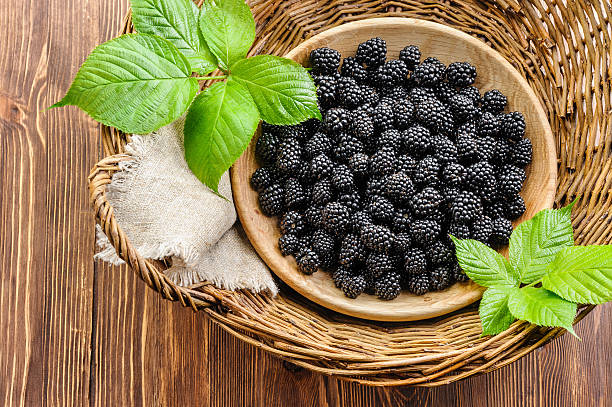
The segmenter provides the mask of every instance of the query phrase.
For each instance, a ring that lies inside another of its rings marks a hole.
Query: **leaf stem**
[[[213,76],[201,77],[197,77],[197,80],[207,80],[224,79],[228,77],[226,75],[222,75],[220,76]]]

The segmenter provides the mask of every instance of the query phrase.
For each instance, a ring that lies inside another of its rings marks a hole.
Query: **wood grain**
[[[27,1],[3,0],[0,10],[0,196],[0,406],[82,405],[207,406],[390,406],[402,405],[445,406],[610,406],[612,398],[612,303],[598,307],[575,327],[582,343],[567,334],[506,368],[453,385],[431,389],[381,389],[349,384],[303,370],[291,372],[282,362],[231,337],[201,314],[162,299],[124,267],[110,267],[93,261],[93,220],[87,198],[86,177],[100,153],[97,141],[98,125],[73,107],[45,112],[41,110],[58,99],[68,86],[80,63],[95,45],[114,36],[128,7],[125,0],[103,0],[92,2],[69,0]]]

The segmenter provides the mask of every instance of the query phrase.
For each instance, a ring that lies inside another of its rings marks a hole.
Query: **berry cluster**
[[[474,85],[477,68],[466,62],[457,62],[446,66],[436,58],[421,59],[420,49],[413,45],[407,46],[395,60],[388,60],[385,40],[374,38],[359,45],[356,55],[342,59],[338,51],[321,47],[311,52],[312,75],[316,85],[323,121],[310,120],[296,126],[274,126],[265,124],[256,145],[256,154],[261,166],[252,175],[251,186],[259,192],[260,207],[265,216],[279,216],[282,235],[278,243],[281,254],[294,256],[301,272],[311,274],[319,269],[330,272],[337,287],[352,299],[365,292],[386,300],[396,298],[403,288],[419,296],[429,291],[445,289],[456,281],[466,281],[467,277],[459,268],[449,234],[462,238],[472,238],[494,247],[507,244],[512,230],[511,220],[518,218],[525,210],[525,204],[519,193],[526,176],[524,168],[531,162],[532,144],[525,135],[525,120],[520,112],[504,113],[508,99],[497,89],[482,94]]]

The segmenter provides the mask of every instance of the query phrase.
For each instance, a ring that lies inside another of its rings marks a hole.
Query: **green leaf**
[[[600,304],[612,300],[612,245],[603,245],[601,246],[578,246],[564,249],[559,252],[548,268],[548,273],[542,278],[542,286],[567,300],[579,303]]]
[[[270,124],[285,125],[297,124],[309,118],[314,117],[321,119],[321,114],[318,108],[316,90],[314,83],[305,68],[293,61],[288,59],[269,55],[262,55],[240,60],[231,67],[231,74],[235,80],[247,88],[250,92],[263,120]]]
[[[190,168],[196,176],[210,188],[217,193],[219,181],[222,175],[244,151],[252,137],[259,122],[259,113],[247,89],[230,77],[226,82],[217,82],[198,95],[187,113],[184,129],[185,139],[185,157]]]
[[[489,287],[517,287],[519,282],[515,272],[505,258],[494,250],[478,241],[469,239],[458,239],[451,236],[456,248],[456,254],[460,265],[470,279],[482,286]]]
[[[508,329],[515,319],[510,312],[507,305],[510,293],[518,288],[491,287],[487,289],[483,294],[479,308],[479,313],[483,330],[482,335],[495,335]]]
[[[217,63],[216,59],[209,50],[207,45],[200,36],[198,28],[198,22],[199,8],[190,0],[131,0],[132,16],[133,23],[137,31],[142,34],[156,35],[166,39],[176,46],[178,50],[186,56],[193,70],[197,70],[202,74],[211,73],[216,67]]]
[[[185,57],[168,41],[160,37],[143,34],[129,34],[116,38],[97,47],[90,55],[79,70],[69,90],[62,100],[50,107],[77,105],[96,120],[104,124],[115,127],[127,133],[148,133],[174,121],[183,114],[197,93],[198,83],[195,78],[190,78],[191,68]]]
[[[237,61],[245,57],[255,38],[255,23],[251,11],[243,0],[208,0],[203,4],[199,22],[200,30],[213,54],[219,59],[224,68],[229,68]]]
[[[527,287],[511,291],[508,303],[508,307],[513,316],[520,320],[524,320],[537,325],[550,327],[553,326],[562,327],[574,334],[572,324],[575,317],[577,308],[576,304],[565,300],[553,293],[542,288]]]
[[[509,257],[512,265],[518,273],[521,282],[528,284],[538,280],[546,273],[546,268],[558,252],[565,247],[573,246],[574,242],[571,221],[571,210],[573,203],[559,210],[548,209],[540,211],[531,219],[519,225],[511,235],[509,246]]]

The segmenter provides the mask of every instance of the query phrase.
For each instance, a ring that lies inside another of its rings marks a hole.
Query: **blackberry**
[[[374,123],[368,112],[361,110],[357,110],[352,113],[352,128],[354,133],[356,137],[362,141],[369,139],[374,137]]]
[[[318,206],[311,206],[306,209],[304,214],[307,221],[310,226],[314,228],[320,228],[322,224],[322,208]]]
[[[411,207],[414,214],[419,217],[425,217],[429,215],[442,203],[443,199],[442,195],[435,189],[431,187],[426,187],[421,191],[413,196],[411,200]]]
[[[512,220],[518,219],[526,210],[526,206],[524,201],[522,197],[518,194],[508,198],[506,202],[507,207],[506,210],[506,214],[509,219]]]
[[[260,193],[258,198],[260,206],[264,215],[269,216],[275,216],[281,214],[284,209],[284,190],[281,186],[277,184],[273,184],[265,189]]]
[[[280,251],[283,256],[294,255],[298,252],[299,245],[299,241],[297,236],[293,234],[287,234],[281,236],[278,241],[278,246]]]
[[[442,173],[442,178],[444,182],[448,185],[453,185],[457,186],[462,184],[464,182],[466,175],[466,169],[463,165],[456,163],[449,163],[443,168]]]
[[[388,253],[391,249],[393,245],[393,235],[389,228],[381,225],[370,224],[365,226],[361,229],[360,238],[368,249],[383,253]]]
[[[433,97],[434,98],[428,98],[417,104],[415,110],[415,115],[419,122],[425,126],[432,129],[436,128],[437,124],[442,120],[443,112],[446,108],[437,98]]]
[[[271,167],[261,167],[254,171],[251,177],[250,183],[253,189],[260,192],[271,185],[275,182],[277,177],[275,169]]]
[[[407,250],[404,255],[404,268],[407,274],[412,275],[416,275],[425,272],[427,265],[427,260],[426,255],[422,249],[414,247]]]
[[[388,177],[386,181],[385,190],[385,195],[394,202],[398,204],[403,204],[407,203],[415,192],[415,188],[409,176],[402,172],[398,172]]]
[[[415,173],[413,177],[414,182],[418,185],[437,185],[438,181],[439,181],[438,176],[440,169],[440,165],[438,161],[435,157],[431,156],[427,156],[419,161],[415,170]]]
[[[458,94],[455,88],[450,85],[446,82],[440,82],[435,86],[434,91],[436,97],[445,104],[449,104],[451,99]],[[470,98],[473,104],[475,102]]]
[[[298,179],[294,178],[288,178],[285,182],[284,186],[285,192],[285,203],[286,207],[290,208],[294,208],[299,207],[305,204],[307,200],[307,196],[305,191]]]
[[[393,167],[396,155],[395,154],[395,149],[385,146],[379,150],[370,157],[370,162],[369,169],[372,174],[388,174],[393,172]]]
[[[431,86],[441,81],[444,77],[446,69],[445,65],[435,58],[429,58],[426,59],[421,63],[415,67],[411,78],[416,84],[424,86]]]
[[[491,136],[483,136],[477,139],[477,158],[481,161],[492,161],[495,154],[496,148],[497,143],[495,138]]]
[[[469,86],[462,88],[459,92],[459,94],[464,95],[468,97],[473,101],[475,106],[478,106],[481,102],[481,95],[479,89],[474,86]]]
[[[444,265],[437,267],[431,271],[431,288],[434,290],[439,291],[449,287],[453,281],[453,272],[452,268],[448,265]]]
[[[379,279],[375,283],[375,295],[379,298],[383,300],[390,300],[394,299],[399,296],[401,290],[400,281],[400,277],[396,272],[391,272],[384,275]]]
[[[354,192],[342,194],[338,196],[338,202],[342,204],[348,208],[351,213],[356,211],[361,208],[361,198],[358,192]]]
[[[387,51],[386,43],[382,38],[376,37],[359,44],[356,54],[355,59],[359,62],[368,66],[369,67],[382,65],[385,62]]]
[[[430,291],[431,285],[431,278],[429,274],[425,273],[420,273],[422,274],[418,274],[411,276],[408,280],[407,285],[407,289],[412,293],[416,295],[422,295]]]
[[[367,211],[361,210],[362,211],[357,211],[352,214],[351,219],[351,225],[354,232],[360,233],[362,228],[369,225],[373,224],[373,220],[371,216]]]
[[[523,182],[525,181],[526,177],[525,171],[521,168],[508,164],[506,164],[499,169],[498,179],[499,181],[499,188],[502,193],[507,196],[510,196],[518,194],[522,188]]]
[[[362,177],[368,175],[369,171],[369,161],[370,159],[368,155],[363,153],[356,153],[349,159],[348,166],[355,176]]]
[[[491,217],[492,219],[506,216],[506,206],[505,202],[501,201],[496,201],[489,204],[485,207],[484,212],[487,216]]]
[[[364,82],[367,78],[367,74],[366,70],[362,64],[352,57],[346,57],[343,61],[342,65],[340,69],[341,75],[345,77],[350,77],[354,79],[358,82]]]
[[[438,240],[429,245],[427,249],[426,255],[429,261],[432,265],[437,266],[449,264],[455,259],[454,249],[451,245],[446,244],[442,241]]]
[[[518,112],[512,112],[505,114],[501,115],[500,126],[502,134],[507,138],[513,141],[518,142],[524,137],[526,128],[525,119],[522,113]]]
[[[386,176],[373,176],[368,180],[365,193],[366,197],[369,197],[377,195],[383,196],[385,192],[386,182]]]
[[[490,217],[485,215],[480,217],[473,222],[472,227],[472,233],[471,238],[479,241],[483,243],[487,243],[493,231],[493,222]]]
[[[411,156],[407,154],[397,156],[394,167],[395,172],[402,172],[411,177],[413,176],[417,165],[417,161]]]
[[[312,237],[312,248],[319,256],[321,258],[334,252],[335,246],[335,239],[333,235],[323,229],[317,229],[314,233]]]
[[[396,253],[401,254],[405,253],[411,247],[412,243],[411,238],[409,233],[399,233],[395,235],[394,242],[394,248],[393,248]]]
[[[511,144],[507,139],[497,138],[495,140],[494,151],[492,159],[497,165],[501,165],[508,162],[510,158],[513,146]]]
[[[368,254],[366,261],[366,266],[368,273],[369,273],[376,278],[381,276],[387,273],[395,270],[398,262],[398,258],[394,256],[390,256],[387,254],[374,251]]]
[[[469,278],[465,273],[460,267],[458,263],[454,263],[452,267],[452,279],[456,281],[457,282],[465,282],[469,281]]]
[[[362,143],[356,138],[352,135],[347,133],[342,133],[338,138],[338,142],[334,150],[334,154],[337,160],[343,162],[347,162],[354,154],[363,152],[364,147]]]
[[[340,251],[338,257],[339,263],[343,265],[351,265],[357,262],[361,262],[365,261],[365,248],[359,237],[355,234],[349,233],[343,239],[340,246]]]
[[[329,107],[333,106],[336,100],[337,91],[336,88],[337,83],[334,77],[328,76],[321,76],[315,81],[317,97],[319,102],[324,107]]]
[[[395,151],[398,151],[402,142],[402,137],[399,131],[395,129],[391,128],[382,132],[379,137],[377,141],[377,146],[379,149],[385,147],[389,147]]]
[[[435,137],[433,141],[434,151],[434,156],[440,164],[445,164],[452,163],[457,161],[457,154],[458,154],[456,145],[447,137],[440,134]]]
[[[490,242],[495,245],[503,246],[508,244],[512,231],[512,225],[509,219],[503,218],[497,218],[493,220],[493,225],[492,232],[490,238]]]
[[[410,228],[411,237],[414,243],[421,245],[425,245],[437,239],[441,231],[441,225],[437,222],[433,220],[429,219],[417,219],[412,222]]]
[[[455,62],[450,64],[446,70],[446,74],[448,82],[453,86],[462,87],[468,86],[473,84],[475,80],[477,75],[476,68],[472,65],[467,62]]]
[[[468,191],[461,191],[451,205],[451,212],[454,222],[465,223],[472,221],[482,213],[482,207],[480,198],[473,193]]]
[[[311,249],[304,249],[298,256],[296,260],[298,270],[307,275],[310,275],[317,271],[320,265],[319,257],[315,251]]]
[[[461,223],[452,222],[449,227],[448,229],[448,233],[453,236],[460,239],[467,239],[471,238],[471,232],[469,226],[465,224]]]
[[[354,182],[353,175],[347,166],[340,164],[333,168],[331,177],[332,185],[335,189],[341,192],[347,193],[353,190],[354,186]]]
[[[447,185],[442,188],[442,193],[446,207],[449,208],[451,207],[452,203],[457,197],[458,196],[460,191],[459,186]]]
[[[406,149],[413,155],[417,157],[422,157],[432,150],[433,147],[431,143],[431,133],[427,128],[420,125],[415,125],[403,132],[403,138]]]
[[[282,142],[288,139],[295,139],[299,141],[303,141],[307,136],[303,128],[299,125],[283,125],[278,127],[278,134]]]
[[[255,152],[257,160],[263,165],[270,165],[275,163],[277,157],[280,140],[278,136],[274,133],[268,132],[263,132],[257,140],[255,147]]]
[[[310,168],[313,178],[320,179],[324,178],[332,174],[333,162],[326,154],[322,153],[313,158],[310,164]]]
[[[356,84],[355,84],[342,89],[338,92],[338,101],[344,106],[349,109],[353,109],[359,106],[364,103],[365,97],[365,93],[362,87]]]
[[[461,124],[457,127],[457,135],[467,135],[472,137],[476,137],[477,135],[477,123],[476,119],[472,119],[465,122]]]
[[[325,114],[323,122],[328,131],[338,133],[343,131],[348,130],[350,122],[350,112],[343,108],[335,107],[328,110]]]
[[[373,196],[370,200],[368,207],[368,211],[374,219],[384,223],[390,222],[392,220],[394,213],[394,208],[392,203],[386,198],[382,196]]]
[[[523,168],[531,163],[533,151],[532,145],[531,141],[527,138],[523,138],[523,139],[514,144],[512,148],[511,153],[510,162],[515,166]]]
[[[365,278],[361,275],[347,275],[344,279],[341,285],[342,290],[347,297],[353,299],[358,297],[364,291],[366,287],[366,283]]]
[[[418,47],[414,45],[409,45],[402,49],[399,55],[399,59],[404,62],[406,66],[410,71],[414,70],[416,66],[420,63],[421,53]]]
[[[324,208],[322,212],[322,226],[330,232],[339,235],[345,231],[348,228],[350,219],[350,211],[343,205],[336,202],[329,202]]]
[[[350,269],[351,268],[340,266],[332,273],[332,279],[334,283],[337,288],[342,288],[342,287],[346,280],[352,276],[352,272],[351,274]]]
[[[391,87],[402,83],[406,79],[408,72],[408,68],[406,64],[401,60],[391,60],[386,62],[377,68],[376,73],[376,80],[379,85],[384,86],[389,86]]]
[[[399,233],[409,232],[412,221],[412,217],[409,211],[404,209],[400,209],[396,211],[392,220],[392,227],[394,232]]]
[[[362,89],[364,93],[364,104],[358,109],[367,110],[376,105],[380,102],[380,96],[375,88],[368,85],[362,85]]]
[[[292,210],[285,213],[281,218],[279,223],[282,234],[298,234],[305,229],[305,223],[302,214],[296,211]]]
[[[452,113],[455,120],[459,122],[467,120],[473,117],[476,113],[476,108],[473,103],[472,99],[467,96],[458,94],[450,98],[449,103],[450,108]]]
[[[467,167],[466,183],[472,190],[479,191],[494,188],[496,184],[495,171],[493,165],[485,161],[480,161]]]
[[[324,205],[328,203],[332,200],[334,196],[334,192],[332,188],[331,180],[327,178],[321,180],[317,182],[313,185],[312,196],[312,200],[314,204],[319,205]]]
[[[281,143],[279,147],[276,165],[280,170],[286,173],[293,173],[297,171],[302,164],[301,156],[302,150],[298,141],[294,138],[288,138]]]
[[[306,142],[304,146],[304,152],[308,157],[313,158],[321,154],[328,154],[333,147],[333,142],[331,138],[325,133],[317,132],[308,140]]]
[[[418,86],[411,89],[409,93],[409,100],[415,105],[422,103],[425,99],[436,97],[432,89],[423,87],[418,87]]]
[[[325,47],[312,50],[310,54],[310,61],[312,66],[315,71],[322,73],[332,73],[338,70],[341,57],[340,53],[336,50]]]
[[[449,216],[447,213],[443,213],[440,209],[441,208],[434,208],[429,215],[427,215],[425,219],[433,221],[440,226],[440,233],[441,233],[443,229],[447,229],[449,221]]]
[[[396,128],[402,130],[406,129],[413,124],[414,118],[414,106],[409,100],[405,100],[394,104],[393,109],[394,119]]]
[[[457,156],[460,161],[466,163],[470,163],[478,158],[478,143],[477,139],[468,134],[458,133],[456,142],[457,150]]]
[[[484,93],[482,100],[482,106],[484,110],[490,112],[494,114],[498,114],[502,112],[505,108],[507,104],[507,100],[506,96],[497,89],[493,89]]]
[[[389,129],[393,127],[394,119],[394,115],[393,110],[391,106],[385,103],[379,103],[372,112],[373,123],[376,128],[382,131]]]
[[[478,122],[478,134],[482,136],[495,136],[499,133],[500,129],[500,122],[496,116],[489,112],[484,112],[480,118]]]

